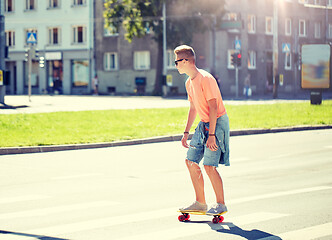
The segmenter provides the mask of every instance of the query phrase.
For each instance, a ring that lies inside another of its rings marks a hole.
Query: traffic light
[[[241,53],[237,53],[237,59],[236,57],[237,61],[237,66],[239,67],[240,65],[241,67],[242,57]]]
[[[39,56],[39,67],[42,68],[45,66],[45,58],[41,56],[40,58]]]
[[[24,61],[26,61],[27,62],[29,58],[29,49],[25,49],[25,56]]]
[[[233,53],[232,55],[231,53],[231,63],[234,67],[237,66],[237,53]]]

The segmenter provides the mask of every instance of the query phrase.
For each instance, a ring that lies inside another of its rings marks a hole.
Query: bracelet
[[[189,134],[189,132],[184,132],[184,134]]]
[[[209,134],[209,136],[215,136],[215,134]]]

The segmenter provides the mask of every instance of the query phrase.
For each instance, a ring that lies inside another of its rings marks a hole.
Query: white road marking
[[[260,195],[247,197],[231,200],[229,200],[229,204],[237,204],[252,201],[278,197],[292,195],[303,193],[314,192],[314,191],[331,190],[332,188],[332,187],[328,186],[320,186],[316,187],[308,188],[292,190],[288,191],[280,192],[273,193]]]
[[[133,214],[98,219],[73,223],[35,229],[14,231],[12,232],[20,232],[37,235],[56,236],[63,234],[90,230],[124,224],[139,222],[173,216],[176,220],[176,212],[177,207],[170,208],[146,212],[140,212]],[[277,197],[324,190],[331,190],[332,187],[326,186],[319,186],[317,187],[309,188],[266,194],[238,199],[228,202],[231,204],[237,204],[257,200]],[[256,213],[248,215],[230,218],[227,218],[227,221],[231,221],[237,225],[254,223],[288,216],[287,214],[271,213]],[[57,207],[46,209],[35,210],[35,214],[36,216],[55,213],[59,211],[68,211],[77,209],[81,209],[84,205],[78,205],[74,206],[73,205],[65,207]],[[156,233],[160,237],[161,236],[166,237],[164,239],[169,239],[181,237],[184,231],[183,232],[183,227],[174,229]],[[191,225],[193,226],[193,231],[186,229],[186,232],[192,234],[209,231],[212,229],[206,227],[207,225],[199,227]],[[34,212],[31,210],[25,212],[8,214],[9,217],[24,217],[31,212]],[[97,203],[91,203],[90,207],[111,204],[111,202],[101,202]],[[14,199],[22,201],[23,199],[30,200],[34,197],[23,197],[20,199]],[[152,239],[153,231],[151,237],[147,236],[143,239]],[[5,217],[5,215],[0,215],[1,219]],[[211,227],[216,230],[216,226]],[[173,233],[170,235],[166,232]],[[40,195],[38,199],[42,198]],[[209,222],[211,219],[209,216]],[[190,228],[192,226],[186,226]]]
[[[319,238],[328,236],[332,236],[332,222],[324,224],[323,224],[310,227],[296,230],[288,232],[283,233],[278,235],[281,239],[286,240],[311,240]],[[261,240],[277,240],[277,238],[273,237],[269,237],[260,239]]]
[[[23,196],[13,197],[5,198],[1,198],[0,200],[0,204],[5,204],[17,202],[30,201],[34,200],[38,200],[50,198],[49,196],[39,195],[27,195]]]
[[[85,174],[73,175],[65,176],[53,177],[52,180],[62,180],[73,179],[80,178],[91,177],[100,176],[103,174],[97,173],[91,173],[89,174]]]
[[[84,231],[101,228],[114,226],[115,225],[127,224],[130,223],[144,221],[164,217],[175,216],[175,208],[165,209],[155,211],[145,212],[141,212],[139,213],[120,216],[104,218],[100,219],[86,221],[68,224],[61,225],[50,227],[27,230],[23,230],[29,234],[42,235],[46,235],[55,236],[61,234]]]
[[[0,219],[6,219],[21,218],[28,217],[43,216],[51,214],[61,213],[66,212],[78,210],[83,210],[91,208],[101,207],[105,207],[115,205],[120,203],[118,203],[107,201],[96,201],[98,202],[83,203],[70,205],[51,207],[52,208],[36,209],[25,211],[17,212],[0,214]]]
[[[184,224],[180,227],[165,230],[161,231],[151,232],[144,234],[131,236],[120,239],[123,240],[140,240],[151,239],[166,240],[170,240],[179,238],[184,237],[188,237],[193,235],[211,232],[211,229],[215,231],[225,229],[229,229],[229,226],[225,223],[219,224],[215,224],[211,223],[209,224]],[[271,220],[288,216],[287,214],[271,213],[264,212],[255,213],[251,214],[227,219],[227,222],[231,222],[237,226],[242,225]],[[230,230],[232,227],[230,225]]]

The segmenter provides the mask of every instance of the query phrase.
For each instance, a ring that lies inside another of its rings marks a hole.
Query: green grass
[[[86,143],[109,142],[120,140],[137,139],[150,137],[177,134],[182,134],[186,123],[188,108],[173,108],[171,109],[150,109],[128,110],[89,111],[75,112],[63,112],[36,114],[24,114],[0,115],[0,147],[32,146],[66,144]],[[332,100],[325,100],[322,105],[310,105],[310,103],[288,103],[256,105],[225,105],[230,119],[231,130],[257,128],[270,128],[303,125],[332,125]],[[197,118],[195,124],[197,124],[199,119]]]

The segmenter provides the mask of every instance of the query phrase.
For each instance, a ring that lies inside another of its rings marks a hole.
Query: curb
[[[165,136],[141,139],[122,141],[118,141],[106,143],[79,144],[65,145],[38,146],[30,147],[18,147],[0,148],[0,155],[20,154],[49,152],[60,151],[74,150],[89,149],[124,146],[137,145],[143,144],[156,143],[176,141],[180,141],[183,135],[174,135],[172,136]],[[299,126],[279,128],[265,129],[254,129],[234,130],[230,132],[230,136],[238,136],[251,135],[272,133],[291,132],[298,131],[317,130],[332,129],[332,125],[319,125],[315,126]],[[190,134],[189,139],[193,136]]]

